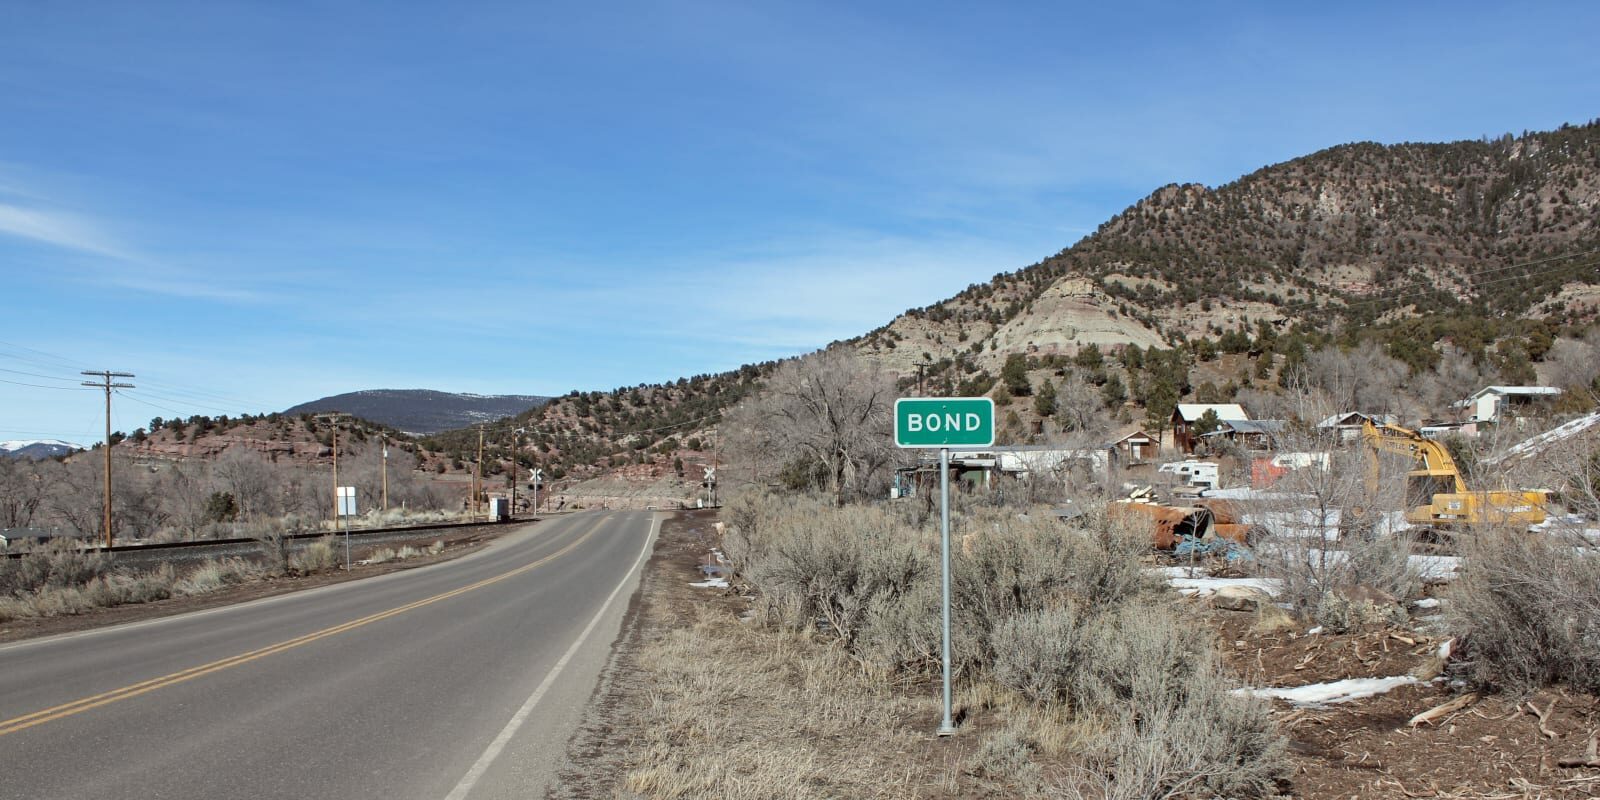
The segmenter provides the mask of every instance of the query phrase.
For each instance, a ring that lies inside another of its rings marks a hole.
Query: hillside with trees
[[[1287,334],[1344,344],[1373,343],[1417,372],[1435,367],[1447,344],[1476,361],[1537,361],[1555,335],[1592,324],[1600,307],[1600,122],[1548,132],[1442,144],[1346,144],[1256,171],[1224,186],[1168,185],[1103,224],[1095,233],[1045,261],[970,287],[947,301],[910,311],[854,342],[866,354],[900,372],[955,386],[996,371],[1012,353],[1072,355],[1091,343],[1104,350],[1178,347],[1259,355],[1261,340]]]

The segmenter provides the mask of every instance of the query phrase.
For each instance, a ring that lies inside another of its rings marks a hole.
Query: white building
[[[1454,405],[1463,411],[1463,422],[1488,423],[1497,423],[1510,414],[1513,407],[1526,405],[1542,400],[1551,400],[1563,392],[1559,388],[1543,386],[1488,386]]]

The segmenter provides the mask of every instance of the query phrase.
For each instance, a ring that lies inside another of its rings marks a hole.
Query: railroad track
[[[263,539],[250,537],[144,544],[116,545],[109,547],[91,548],[93,552],[108,553],[117,564],[135,566],[192,561],[231,556],[256,555],[261,553]],[[391,541],[407,541],[430,536],[441,532],[477,528],[496,528],[518,522],[536,521],[539,517],[512,518],[506,522],[484,521],[456,522],[374,528],[349,529],[348,534],[352,543],[373,544]],[[311,542],[327,536],[344,537],[345,531],[316,531],[283,535],[285,546],[291,551],[300,549]],[[6,559],[20,559],[29,554],[25,551],[3,553]]]

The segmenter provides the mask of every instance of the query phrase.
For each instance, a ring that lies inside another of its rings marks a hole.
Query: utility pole
[[[83,382],[84,386],[105,389],[105,408],[104,473],[104,536],[105,546],[109,548],[113,545],[112,510],[111,397],[113,389],[124,388],[135,388],[133,384],[113,382],[113,378],[123,377],[128,378],[136,377],[131,373],[106,371],[82,371],[83,375],[101,377],[101,382]]]
[[[381,434],[382,438],[382,511],[387,512],[389,506],[388,497],[387,464],[388,457],[387,438],[386,432]]]
[[[526,429],[518,426],[514,431],[514,446],[511,467],[511,513],[514,518],[516,510],[517,488],[517,477],[522,440],[522,436]],[[535,502],[536,504],[537,493],[535,493]],[[535,514],[537,510],[535,506]]]
[[[484,425],[478,424],[478,452],[474,470],[472,506],[472,513],[475,520],[479,513],[479,499],[482,477],[482,465],[484,454]]]
[[[333,495],[334,513],[333,520],[335,533],[339,533],[341,526],[341,515],[338,473],[338,436],[340,420],[347,415],[341,412],[333,412],[317,415],[317,419],[327,419],[332,421],[332,431]],[[351,570],[348,530],[346,529],[344,535],[346,569],[347,573]]]

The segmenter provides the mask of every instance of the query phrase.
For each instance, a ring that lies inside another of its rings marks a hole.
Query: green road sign
[[[904,448],[981,447],[993,446],[994,438],[994,405],[990,397],[974,398],[899,398],[895,405],[895,445]]]

